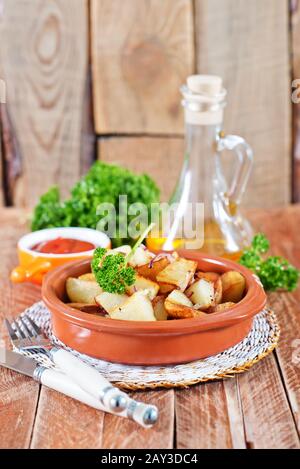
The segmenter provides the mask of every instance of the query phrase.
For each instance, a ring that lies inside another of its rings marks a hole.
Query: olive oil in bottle
[[[240,203],[247,184],[252,165],[252,152],[250,147],[241,137],[233,135],[225,135],[222,130],[226,91],[222,86],[222,79],[216,76],[194,75],[187,78],[187,84],[181,87],[185,119],[185,156],[181,174],[169,203],[171,207],[176,207],[173,225],[167,229],[162,225],[160,233],[148,238],[147,245],[152,250],[168,250],[186,248],[199,250],[211,254],[237,260],[242,250],[251,243],[252,230],[250,225],[240,212]],[[228,151],[232,152],[235,159],[231,181],[226,180],[223,169],[224,159],[228,158]],[[186,236],[184,228],[186,224],[198,227],[191,236]],[[201,204],[202,210],[193,209]]]

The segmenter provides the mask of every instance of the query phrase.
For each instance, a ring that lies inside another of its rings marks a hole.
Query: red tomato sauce
[[[77,253],[91,250],[95,248],[94,244],[84,241],[68,238],[59,237],[53,240],[45,241],[41,242],[35,245],[31,249],[40,253],[61,254],[66,254]]]

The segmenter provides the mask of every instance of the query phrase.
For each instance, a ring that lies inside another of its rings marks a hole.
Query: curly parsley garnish
[[[99,285],[104,291],[111,293],[123,294],[126,290],[126,287],[133,285],[136,279],[136,272],[128,263],[137,249],[154,225],[152,222],[141,235],[131,250],[128,255],[116,252],[112,254],[107,254],[107,250],[99,247],[95,249],[91,265],[92,270]]]
[[[126,265],[126,258],[122,253],[107,255],[105,257],[106,249],[98,248],[94,252],[93,259],[91,264],[92,270],[98,283],[103,290],[107,292],[121,294],[125,292],[126,286],[132,285],[135,281],[135,270],[131,267]]]
[[[266,254],[270,247],[270,243],[264,234],[260,233],[253,237],[251,246],[243,252],[239,262],[246,267],[253,271],[260,279],[266,291],[274,291],[280,289],[290,291],[296,290],[300,274],[299,270],[292,265],[285,259],[279,256],[274,256],[264,257],[263,254]]]

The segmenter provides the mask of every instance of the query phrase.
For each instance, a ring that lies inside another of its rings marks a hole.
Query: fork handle
[[[149,428],[155,423],[145,419],[145,413],[153,412],[153,409],[157,413],[155,406],[151,406],[129,399],[129,407],[121,412],[117,412],[105,407],[98,399],[96,399],[90,394],[85,391],[68,376],[64,373],[52,369],[48,369],[42,366],[38,366],[35,371],[34,375],[34,379],[47,387],[66,395],[96,409],[133,420],[145,428]]]
[[[69,352],[63,349],[55,347],[51,349],[50,354],[53,361],[58,368],[63,371],[85,391],[91,395],[107,408],[114,409],[120,412],[128,406],[129,400],[127,394],[115,387],[103,376],[95,369],[88,365],[78,358]]]

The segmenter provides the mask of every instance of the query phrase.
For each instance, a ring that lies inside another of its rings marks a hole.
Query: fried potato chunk
[[[149,263],[154,256],[152,253],[140,245],[136,250],[131,258],[130,257],[129,264],[133,267],[144,265],[148,263]]]
[[[221,303],[222,299],[222,284],[221,279],[219,274],[215,272],[203,272],[200,271],[196,272],[195,277],[199,279],[204,279],[214,284],[215,294],[215,303],[217,304]]]
[[[182,319],[198,317],[205,316],[206,314],[193,308],[193,304],[185,294],[177,290],[175,290],[169,294],[165,301],[165,308],[168,314],[168,317],[175,319]]]
[[[122,304],[128,299],[128,296],[124,294],[120,294],[105,292],[103,292],[95,298],[96,303],[102,307],[109,313]]]
[[[158,282],[159,286],[159,293],[162,294],[167,294],[171,292],[176,289],[176,286],[171,284],[160,282]]]
[[[179,290],[174,290],[168,295],[167,300],[171,301],[174,303],[186,306],[193,307],[193,303],[192,302],[184,293]]]
[[[102,307],[97,304],[93,304],[75,303],[67,303],[68,306],[74,309],[76,309],[82,312],[83,312],[94,315],[102,316],[102,317],[106,315],[107,312]]]
[[[95,297],[102,292],[101,288],[96,281],[84,280],[77,278],[69,277],[66,282],[66,291],[71,303],[75,303],[96,304]]]
[[[209,310],[209,313],[215,313],[222,312],[233,307],[236,304],[233,302],[224,302],[226,303],[221,303],[214,306]]]
[[[138,274],[153,281],[156,281],[157,277],[158,274],[170,264],[169,260],[166,258],[162,258],[158,260],[153,262],[154,263],[148,262],[147,264],[141,265],[136,268]]]
[[[246,284],[245,279],[242,274],[236,271],[229,271],[221,275],[222,287],[223,292],[222,295],[222,303],[231,302],[238,303],[243,297]]]
[[[149,298],[146,289],[135,293],[131,296],[121,305],[117,307],[110,313],[110,317],[113,319],[129,320],[136,321],[156,321],[153,309],[152,304]]]
[[[205,310],[209,308],[215,304],[215,291],[213,283],[202,278],[192,284],[186,291],[187,295],[193,303],[195,305],[197,305],[197,309]]]
[[[158,295],[160,296],[156,296],[152,301],[152,304],[155,316],[158,321],[167,320],[168,316],[167,310],[165,308],[165,304],[164,306],[165,301],[165,297],[162,295]]]
[[[197,267],[197,262],[189,260],[184,259],[179,257],[179,258],[170,264],[166,267],[158,274],[156,278],[159,283],[169,284],[173,285],[183,291],[186,289],[193,277]]]
[[[203,278],[204,279],[210,282],[215,283],[220,277],[220,275],[218,273],[214,272],[206,272],[198,271],[195,273],[195,277],[199,279]]]
[[[130,295],[134,294],[136,291],[145,290],[149,290],[149,297],[151,301],[157,294],[159,290],[159,285],[151,280],[143,277],[139,275],[136,275],[136,279],[133,285],[130,286],[126,288],[126,292]]]

